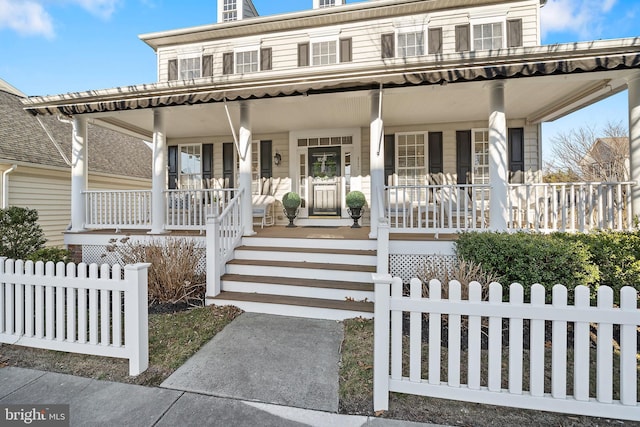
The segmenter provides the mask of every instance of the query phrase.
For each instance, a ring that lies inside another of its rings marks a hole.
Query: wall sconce
[[[275,166],[279,166],[281,162],[282,158],[280,154],[281,153],[276,152],[275,156],[274,154],[274,159],[273,159]]]

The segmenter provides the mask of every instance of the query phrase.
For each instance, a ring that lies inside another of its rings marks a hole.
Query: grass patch
[[[128,360],[45,350],[4,344],[0,345],[0,365],[15,366],[70,374],[97,379],[151,386],[157,386],[243,311],[231,306],[209,306],[171,313],[149,315],[149,369],[136,377],[129,377],[128,372]]]
[[[390,393],[389,411],[378,415],[382,417],[455,426],[539,426],[543,425],[564,426],[600,426],[604,424],[627,425],[639,425],[630,421],[606,420],[598,418],[479,404],[395,393]],[[344,321],[344,338],[342,348],[342,358],[339,375],[340,381],[339,395],[341,413],[373,415],[373,321],[359,318]],[[403,351],[403,375],[408,376],[408,341],[405,336]],[[428,345],[423,344],[423,352],[422,379],[427,378]],[[550,348],[545,358],[547,362],[546,370],[545,389],[550,390]],[[441,380],[446,381],[446,372],[447,366],[446,349],[442,350],[442,359]],[[503,375],[506,381],[508,357],[506,352],[503,356]],[[461,362],[461,380],[466,381],[466,364]],[[614,371],[619,369],[618,357],[614,357]],[[525,350],[525,370],[528,370],[528,358]],[[571,370],[568,365],[568,383],[571,384]],[[481,377],[485,384],[487,372],[483,370]],[[594,369],[595,350],[590,358]],[[528,382],[528,376],[523,383],[526,389]],[[567,393],[573,393],[570,385]],[[569,350],[569,360],[573,353]],[[503,380],[503,388],[508,385]],[[591,384],[592,392],[596,384]],[[467,354],[463,352],[462,361]],[[487,354],[482,354],[485,361]]]

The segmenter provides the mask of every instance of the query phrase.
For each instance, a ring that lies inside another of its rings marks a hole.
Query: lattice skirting
[[[89,264],[95,263],[100,265],[105,263],[111,265],[121,262],[117,253],[113,252],[107,251],[107,246],[103,245],[82,245],[82,262]],[[199,248],[198,250],[201,254],[196,270],[198,274],[206,274],[206,252],[205,248]]]
[[[425,262],[433,263],[435,268],[439,274],[444,275],[445,271],[451,272],[456,262],[456,256],[452,255],[436,255],[390,254],[389,259],[389,271],[392,276],[402,278],[403,282],[407,283],[416,276],[418,268],[424,265]]]

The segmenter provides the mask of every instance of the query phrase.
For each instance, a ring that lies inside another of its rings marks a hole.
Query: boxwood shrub
[[[525,289],[525,299],[529,298],[531,285],[541,283],[547,289],[547,302],[551,302],[551,289],[556,284],[564,284],[570,291],[578,285],[585,285],[592,288],[592,296],[599,281],[600,275],[599,269],[591,260],[591,254],[586,244],[555,235],[529,233],[470,232],[460,234],[456,244],[457,255],[463,259],[473,261],[481,265],[484,269],[502,277],[505,297],[508,285],[515,282],[522,284]],[[571,291],[568,298],[572,299]]]

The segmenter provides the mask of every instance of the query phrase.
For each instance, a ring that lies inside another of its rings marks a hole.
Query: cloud
[[[548,33],[559,32],[566,32],[573,33],[584,39],[596,39],[601,35],[606,18],[605,14],[610,13],[618,0],[551,0],[541,9],[541,26],[543,39]]]
[[[112,16],[115,11],[121,0],[68,0],[72,3],[76,3],[77,4],[92,14],[100,17],[104,19],[108,19]]]
[[[47,38],[54,38],[54,29],[53,20],[41,4],[36,1],[26,0],[0,0],[0,29],[5,28],[15,31],[21,35],[32,36],[43,36]]]

